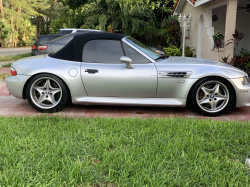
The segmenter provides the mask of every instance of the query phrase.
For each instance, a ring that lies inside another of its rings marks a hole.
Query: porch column
[[[227,0],[227,8],[226,17],[225,34],[225,41],[226,43],[229,39],[233,39],[232,33],[233,34],[236,27],[237,8],[237,0]],[[233,57],[234,53],[234,44],[230,44],[227,46],[225,46],[225,50],[224,54],[226,58],[230,53],[229,59],[231,59]]]

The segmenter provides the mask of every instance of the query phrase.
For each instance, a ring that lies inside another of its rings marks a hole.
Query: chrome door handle
[[[90,73],[88,74],[93,74],[98,73],[98,70],[94,69],[87,69],[84,71]]]

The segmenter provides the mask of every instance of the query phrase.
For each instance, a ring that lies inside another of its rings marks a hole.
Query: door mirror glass
[[[127,64],[126,68],[130,69],[134,69],[134,68],[131,63],[132,63],[132,61],[129,57],[123,56],[120,58],[121,63],[126,63]]]

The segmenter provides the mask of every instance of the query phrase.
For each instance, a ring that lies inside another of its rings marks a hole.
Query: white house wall
[[[208,4],[203,6],[194,7],[189,3],[185,3],[181,11],[182,15],[185,14],[187,15],[191,13],[193,18],[191,26],[190,39],[186,39],[186,46],[193,47],[197,50],[198,45],[199,27],[199,20],[201,15],[203,15],[205,26],[204,24],[204,29],[203,36],[204,34],[203,47],[202,58],[219,61],[218,53],[213,47],[214,43],[212,37],[218,30],[227,36],[226,41],[228,37],[232,38],[232,36],[225,33],[226,17],[226,12],[227,8],[228,0],[220,0]],[[247,20],[238,16],[237,25],[238,29],[244,31],[245,33],[250,33],[250,26]],[[248,34],[248,37],[244,38],[245,40],[241,44],[245,46],[247,44],[249,49],[250,45],[249,39],[250,35]],[[220,19],[216,22],[212,22],[212,15],[216,13]],[[230,52],[231,55],[232,51],[230,48],[234,45],[226,47],[229,49],[224,53],[226,54]],[[223,48],[221,56],[224,56]],[[236,1],[234,0],[230,0],[231,2]]]
[[[202,6],[196,7],[194,7],[188,3],[186,3],[183,8],[181,12],[182,14],[186,14],[187,15],[191,13],[193,18],[191,25],[190,39],[186,39],[186,46],[193,47],[197,50],[198,45],[199,25],[199,20],[201,15],[203,15],[204,22],[203,37],[204,38],[203,43],[203,47],[202,58],[218,61],[218,57],[217,52],[212,49],[211,45],[211,41],[207,32],[208,31],[206,25],[206,16],[207,12],[206,11],[206,7]]]
[[[246,14],[246,10],[238,10],[237,13],[237,18],[236,27],[238,31],[242,32],[245,36],[239,43],[239,49],[241,49],[243,47],[248,49],[249,52],[250,50],[250,13],[248,14]],[[249,3],[250,5],[250,2]]]
[[[226,18],[226,14],[227,6],[225,5],[220,7],[219,7],[212,10],[212,14],[215,15],[219,16],[218,17],[218,20],[217,21],[213,21],[212,24],[214,28],[214,33],[216,33],[218,31],[224,35],[225,37],[225,28]]]

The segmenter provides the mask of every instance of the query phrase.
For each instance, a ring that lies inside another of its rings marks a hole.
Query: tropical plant
[[[246,59],[247,61],[248,59],[247,63],[246,67],[245,67],[247,71],[248,75],[249,74],[250,62],[250,51],[246,50],[248,49],[241,48],[240,53],[240,55]]]
[[[172,9],[174,4],[177,0],[108,0],[85,0],[81,1],[69,0],[60,0],[64,5],[69,7],[71,10],[80,12],[82,16],[81,20],[82,20],[80,27],[84,25],[84,28],[88,27],[88,28],[104,30],[110,32],[116,32],[125,34],[130,35],[139,40],[150,45],[158,46],[161,45],[168,46],[171,40],[174,45],[176,45],[170,35],[166,34],[161,35],[157,32],[164,24],[167,17],[171,15]],[[72,17],[70,22],[75,22],[80,17]],[[62,23],[67,22],[63,17],[57,19],[66,21],[59,21]],[[60,22],[56,20],[55,20],[53,25]],[[73,26],[76,27],[76,24]]]
[[[170,44],[176,46],[176,47],[180,47],[181,43],[181,31],[179,22],[177,17],[171,17],[164,22],[166,23],[163,23],[163,28],[161,28],[158,32],[160,35],[165,36],[169,41],[170,39]]]
[[[239,53],[239,55],[235,55],[232,59],[231,61],[232,65],[247,72],[249,75],[250,61],[250,52],[247,50],[243,48],[242,48]]]
[[[239,52],[238,48],[239,46],[239,42],[244,38],[244,34],[240,32],[236,29],[233,35],[233,39],[228,40],[227,46],[228,45],[232,43],[235,44],[236,48],[236,50],[235,54],[236,54],[231,60],[232,65],[233,65],[238,68],[244,70],[249,74],[249,69],[250,65],[249,64],[250,60],[250,56],[248,51],[247,50],[242,48],[240,52]]]
[[[239,42],[244,38],[244,34],[240,32],[236,29],[235,28],[235,32],[236,33],[232,34],[234,39],[231,39],[226,42],[228,42],[227,45],[232,44],[230,43],[234,43],[235,44],[237,48],[236,53],[237,56],[238,54],[238,50]]]
[[[4,20],[0,20],[0,42],[1,46],[0,47],[6,47],[8,44],[8,39],[11,33],[11,28],[9,23],[8,23]]]
[[[68,9],[59,14],[58,18],[51,21],[50,29],[50,33],[58,33],[60,28],[79,28],[85,24],[85,14],[84,16],[81,12],[81,10],[76,10]],[[42,34],[42,31],[41,32]]]
[[[224,63],[228,63],[228,61],[230,54],[226,57],[221,57],[221,58]]]
[[[249,56],[245,56],[237,55],[233,57],[231,61],[232,65],[240,69],[245,71],[248,70],[249,66],[250,57]]]
[[[221,59],[220,52],[221,54],[221,48],[225,47],[224,46],[224,35],[218,31],[217,32],[214,36],[213,34],[214,46],[213,50],[214,49],[217,49],[219,60]]]
[[[185,57],[196,57],[195,51],[196,52],[195,48],[186,46],[185,49],[184,53],[185,51]]]
[[[163,47],[164,51],[165,49],[166,55],[171,56],[181,56],[182,55],[181,50],[181,48],[182,46],[178,48],[176,46],[172,45],[168,46],[170,47],[164,48]]]
[[[213,35],[213,37],[214,41],[218,41],[220,39],[224,39],[224,35],[218,31],[217,31],[215,35]]]
[[[239,52],[241,56],[249,56],[250,58],[250,51],[246,50],[248,49],[241,48],[240,52]]]
[[[6,22],[10,23],[11,32],[9,36],[8,35],[8,40],[11,44],[12,46],[16,46],[18,42],[23,42],[18,40],[22,39],[25,35],[29,35],[30,30],[28,29],[30,28],[23,25],[27,25],[27,22],[31,23],[31,19],[34,19],[39,16],[44,15],[38,12],[40,8],[42,10],[47,8],[49,6],[46,4],[48,0],[32,0],[34,1],[26,0],[21,0],[23,1],[15,0],[3,0],[3,8],[4,18]],[[33,28],[35,28],[35,26],[30,24],[29,25]]]
[[[90,29],[90,27],[86,24],[85,24],[81,26],[80,29]]]

